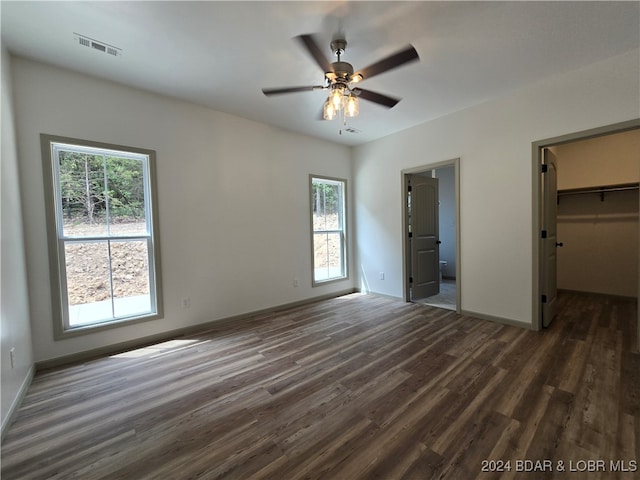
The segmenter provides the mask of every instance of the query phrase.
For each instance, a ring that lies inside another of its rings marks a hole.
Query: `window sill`
[[[135,324],[159,319],[164,317],[161,313],[151,313],[147,314],[122,318],[92,324],[78,325],[56,332],[55,339],[60,340],[96,333],[111,329],[124,327]]]

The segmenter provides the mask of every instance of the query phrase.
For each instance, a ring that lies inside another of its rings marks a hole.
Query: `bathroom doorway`
[[[403,233],[405,240],[403,244],[405,301],[419,303],[460,312],[461,298],[460,278],[459,197],[459,159],[452,160],[402,171],[403,191]],[[428,296],[424,296],[424,289],[415,284],[422,275],[423,266],[416,266],[416,259],[411,257],[416,255],[415,242],[419,241],[412,232],[412,228],[416,222],[416,218],[423,223],[436,223],[436,235],[433,255],[429,255],[429,262],[436,264],[428,269],[434,273],[426,276],[428,282],[435,285],[435,290],[430,287]],[[426,177],[434,180],[437,184],[436,211],[421,207],[421,202],[412,202],[411,179]],[[415,272],[417,267],[421,271]]]

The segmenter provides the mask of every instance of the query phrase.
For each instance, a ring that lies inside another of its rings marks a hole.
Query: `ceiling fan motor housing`
[[[332,52],[338,57],[336,62],[331,63],[332,72],[326,72],[326,76],[329,80],[347,83],[351,82],[354,71],[353,66],[349,63],[341,61],[341,56],[346,49],[347,43],[345,39],[334,39],[330,45]]]
[[[332,63],[333,72],[332,72],[335,76],[336,80],[341,79],[347,82],[350,82],[354,72],[353,66],[346,62],[338,61]]]

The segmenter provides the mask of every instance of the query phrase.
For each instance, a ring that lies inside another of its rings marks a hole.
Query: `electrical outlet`
[[[379,274],[379,278],[380,280],[384,280],[385,275],[384,272],[380,272]]]
[[[188,309],[190,306],[190,299],[189,297],[185,297],[181,299],[181,308],[186,309]]]
[[[293,280],[293,287],[298,287],[299,285],[299,281],[297,277],[294,277]]]
[[[10,364],[12,369],[15,368],[15,347],[14,347],[10,349]]]

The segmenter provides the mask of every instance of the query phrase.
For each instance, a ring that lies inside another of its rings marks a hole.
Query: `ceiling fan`
[[[356,72],[352,65],[341,60],[341,55],[346,51],[347,41],[343,38],[336,38],[330,44],[331,51],[337,56],[337,61],[330,63],[318,46],[312,35],[306,34],[295,37],[302,45],[324,72],[324,85],[275,88],[263,88],[262,92],[267,96],[307,91],[324,90],[329,90],[329,95],[323,106],[323,119],[331,120],[341,113],[346,117],[353,117],[359,114],[358,98],[370,101],[388,108],[395,106],[400,100],[374,91],[363,89],[354,85],[364,80],[419,59],[419,55],[413,46],[409,45],[403,49]]]

